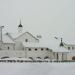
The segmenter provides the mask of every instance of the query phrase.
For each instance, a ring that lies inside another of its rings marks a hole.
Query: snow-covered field
[[[75,63],[74,62],[72,63],[0,63],[0,75],[75,75]]]

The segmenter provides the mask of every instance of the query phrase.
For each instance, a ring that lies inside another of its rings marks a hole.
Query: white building
[[[42,37],[40,41],[37,37],[36,37],[31,34],[32,33],[26,32],[22,32],[23,28],[22,23],[21,25],[21,21],[20,24],[18,27],[18,33],[16,34],[17,33],[13,34],[8,33],[10,32],[3,34],[2,32],[3,26],[0,27],[0,58],[8,58],[6,57],[12,58],[16,57],[17,58],[27,58],[37,61],[35,60],[39,60],[46,61],[44,60],[48,59],[48,61],[52,61],[54,60],[59,61],[74,60],[75,60],[75,50],[74,52],[75,48],[75,45],[67,44],[65,44],[62,40],[62,38],[60,43],[57,39],[53,38],[49,38],[49,40],[45,42],[41,41],[42,39]],[[44,40],[46,40],[45,38]]]

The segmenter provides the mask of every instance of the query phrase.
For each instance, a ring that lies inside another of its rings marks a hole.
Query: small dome
[[[62,41],[62,37],[61,40],[60,46],[64,46],[63,42]]]
[[[21,24],[17,27],[23,27]]]
[[[60,46],[64,46],[63,41],[62,43],[61,41]]]

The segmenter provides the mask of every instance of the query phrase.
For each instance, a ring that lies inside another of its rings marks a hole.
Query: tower
[[[20,22],[20,24],[18,26],[18,32],[21,33],[23,29],[23,27],[21,23],[21,19]]]

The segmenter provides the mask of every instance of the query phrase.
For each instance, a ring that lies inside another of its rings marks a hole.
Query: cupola
[[[20,24],[18,26],[18,31],[20,34],[23,30],[23,24],[22,26],[21,21],[20,19]]]

